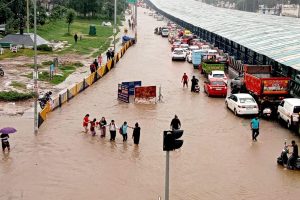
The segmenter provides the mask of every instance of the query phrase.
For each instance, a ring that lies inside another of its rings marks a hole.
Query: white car
[[[148,13],[149,16],[153,16],[153,13],[151,12]]]
[[[214,70],[208,75],[208,79],[213,78],[221,78],[227,85],[227,77],[224,71]]]
[[[173,52],[172,53],[172,60],[185,60],[186,58],[186,52],[181,48],[175,48]]]
[[[278,119],[281,119],[287,123],[287,127],[290,128],[295,125],[297,125],[299,120],[300,106],[300,99],[296,98],[287,98],[283,100],[282,101],[279,105],[277,111]]]
[[[192,63],[192,54],[193,50],[199,50],[199,47],[197,46],[190,46],[187,52],[187,57],[186,58],[187,62]]]
[[[164,17],[160,15],[157,17],[157,21],[163,21],[164,19]]]
[[[168,37],[169,35],[169,30],[165,28],[163,28],[161,34],[162,37]]]
[[[180,47],[181,48],[186,52],[188,51],[189,47],[189,45],[187,44],[181,44]]]
[[[236,94],[231,94],[231,95],[226,97],[225,102],[226,107],[233,111],[235,115],[249,115],[258,114],[259,112],[258,106],[255,100],[250,94],[244,93],[240,93]]]

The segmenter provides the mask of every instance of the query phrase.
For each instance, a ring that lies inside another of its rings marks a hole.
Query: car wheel
[[[229,106],[228,108],[228,102],[226,101],[225,100],[225,105],[228,110]]]
[[[174,58],[172,56],[172,61],[174,61]]]
[[[234,113],[237,117],[238,115],[236,108],[235,110],[234,108]]]

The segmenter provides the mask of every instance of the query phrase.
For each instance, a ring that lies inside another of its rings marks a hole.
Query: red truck
[[[277,107],[281,100],[289,96],[289,86],[290,78],[286,77],[276,77],[272,76],[272,66],[268,65],[244,65],[244,84],[246,89],[255,99],[260,107],[260,111],[262,115],[267,116],[275,115],[277,111]]]

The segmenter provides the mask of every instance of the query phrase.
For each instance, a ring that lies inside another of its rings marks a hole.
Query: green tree
[[[70,35],[70,27],[74,20],[76,15],[75,11],[73,9],[69,9],[67,12],[66,17],[66,21],[68,25],[68,32]]]

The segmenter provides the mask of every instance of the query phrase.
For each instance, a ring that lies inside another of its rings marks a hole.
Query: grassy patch
[[[76,70],[76,66],[72,64],[73,65],[68,65],[59,67],[59,69],[58,73],[54,75],[52,79],[50,79],[50,76],[49,71],[43,71],[39,73],[39,81],[45,81],[55,85],[62,83],[66,78]],[[25,76],[28,78],[32,78],[34,74],[30,73]]]
[[[18,101],[30,99],[34,97],[36,95],[33,93],[21,93],[14,91],[1,91],[0,94],[0,100],[5,101]]]
[[[2,60],[6,58],[12,58],[20,56],[33,57],[34,55],[34,51],[31,49],[18,49],[20,50],[16,53],[11,52],[8,48],[5,48],[4,50],[4,54],[2,55],[0,55],[0,60]],[[40,55],[41,54],[47,54],[47,52],[38,51],[37,53]]]
[[[15,81],[11,81],[13,82],[9,85],[17,89],[26,89],[26,85],[23,83]]]
[[[89,54],[94,50],[92,49],[97,49],[101,47],[106,42],[107,38],[111,36],[113,31],[111,27],[101,26],[102,21],[94,19],[89,20],[85,19],[76,19],[71,26],[71,34],[67,34],[67,25],[64,20],[56,21],[45,25],[40,27],[37,31],[39,35],[47,40],[54,40],[67,41],[71,46],[64,49],[60,53],[72,53],[85,54]],[[89,27],[92,23],[96,26],[97,34],[96,36],[88,36],[89,31]],[[76,32],[80,38],[81,35],[82,40],[79,39],[76,45],[73,37]]]

